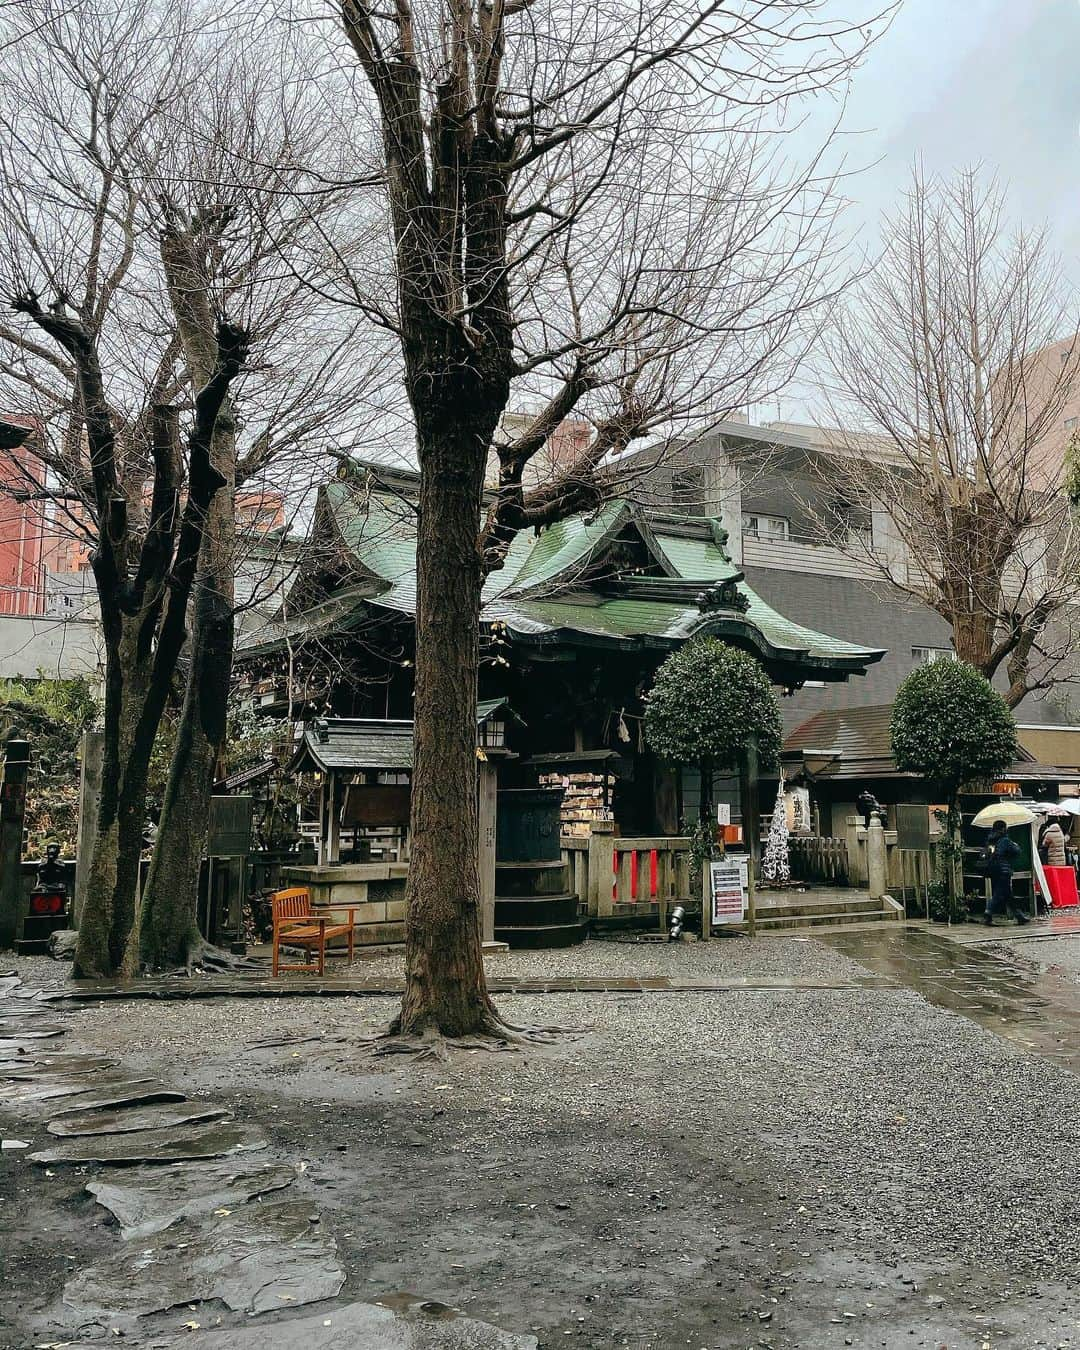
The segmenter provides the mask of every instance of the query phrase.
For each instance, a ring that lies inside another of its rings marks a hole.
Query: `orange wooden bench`
[[[331,913],[347,912],[348,923],[330,922],[325,914],[316,915],[312,910],[309,891],[305,886],[275,892],[272,897],[273,934],[272,965],[274,977],[283,971],[296,971],[325,974],[326,939],[346,935],[349,962],[353,960],[355,935],[354,928],[355,907],[332,907]],[[280,959],[280,950],[282,946],[303,948],[309,955],[304,964],[283,964]],[[318,966],[314,968],[310,960],[310,952],[318,952]]]

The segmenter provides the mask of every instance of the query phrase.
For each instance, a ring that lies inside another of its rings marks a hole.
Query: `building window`
[[[743,514],[743,535],[765,540],[788,540],[790,531],[789,521],[785,518],[773,516],[754,514]]]
[[[926,664],[941,660],[957,660],[956,652],[953,648],[913,646],[911,650],[914,661],[918,664]]]

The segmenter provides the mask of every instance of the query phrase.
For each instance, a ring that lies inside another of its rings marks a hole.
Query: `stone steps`
[[[868,896],[838,900],[836,895],[818,898],[811,892],[775,897],[771,895],[758,896],[757,909],[759,920],[765,918],[812,918],[825,914],[870,914],[884,910],[882,904]]]
[[[758,910],[757,927],[759,931],[771,931],[812,927],[854,924],[879,921],[890,922],[900,917],[895,911],[881,908],[876,905],[870,908],[852,911],[844,910],[823,910],[809,914],[778,916]]]

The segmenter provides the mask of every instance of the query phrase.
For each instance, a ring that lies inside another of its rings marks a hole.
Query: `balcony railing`
[[[874,561],[859,555],[869,551],[861,541],[849,551],[841,549],[818,538],[792,535],[777,537],[760,536],[755,533],[744,533],[742,537],[743,565],[797,571],[804,573],[835,576],[869,577],[880,574]]]

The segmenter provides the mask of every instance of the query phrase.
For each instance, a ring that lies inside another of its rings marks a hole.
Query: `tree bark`
[[[235,544],[233,472],[235,441],[232,414],[224,409],[215,431],[215,459],[229,483],[216,493],[207,516],[193,611],[189,670],[158,833],[143,895],[139,927],[139,962],[148,970],[190,965],[204,943],[197,922],[199,877],[207,837],[214,772],[225,747],[235,630],[233,605]]]
[[[487,444],[467,434],[453,438],[440,437],[421,450],[420,510],[417,549],[417,657],[415,693],[415,736],[411,816],[412,846],[407,887],[406,948],[406,990],[394,1030],[412,1036],[435,1032],[453,1038],[492,1030],[498,1021],[485,986],[480,931],[480,890],[478,868],[476,708],[481,570],[478,536],[482,484]]]
[[[210,441],[210,462],[222,483],[209,503],[204,525],[192,617],[191,654],[174,755],[170,767],[161,819],[140,912],[139,962],[153,969],[192,964],[202,944],[197,921],[200,868],[207,837],[214,771],[225,745],[235,630],[234,620],[236,425],[230,399],[223,400]],[[209,299],[205,250],[212,235],[203,238],[194,223],[170,219],[161,235],[160,252],[178,332],[189,369],[200,384],[209,379],[216,362],[215,324]]]

